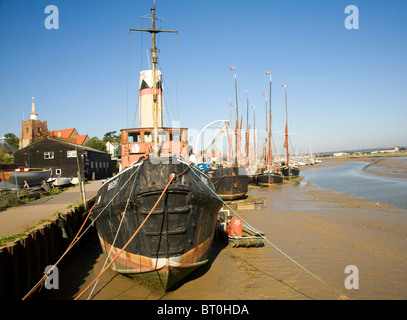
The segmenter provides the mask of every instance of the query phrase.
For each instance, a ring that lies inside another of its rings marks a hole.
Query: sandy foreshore
[[[407,211],[373,201],[356,198],[350,195],[321,190],[311,185],[302,185],[297,182],[285,182],[280,186],[266,188],[250,187],[249,194],[266,198],[266,205],[255,210],[247,210],[238,212],[247,222],[265,232],[268,242],[261,248],[232,248],[218,243],[214,245],[211,262],[191,275],[178,288],[166,293],[136,283],[132,280],[110,270],[102,276],[101,280],[93,295],[93,299],[182,300],[266,300],[341,299],[345,297],[356,300],[407,299]],[[105,258],[96,250],[97,242],[80,250],[77,256],[65,263],[65,269],[61,270],[60,290],[53,292],[45,292],[44,299],[70,299],[82,289],[99,273]],[[346,289],[345,282],[349,274],[344,272],[347,266],[356,266],[358,270],[358,289]],[[335,159],[318,164],[321,168],[351,161],[356,159]],[[387,159],[370,166],[390,167],[395,159]],[[275,246],[314,275],[311,275],[277,250]]]

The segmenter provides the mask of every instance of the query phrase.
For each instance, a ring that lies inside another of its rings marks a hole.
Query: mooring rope
[[[138,164],[139,167],[135,171],[112,198],[93,221],[85,230],[79,237],[79,234],[85,225],[93,209],[98,203],[97,201],[90,210],[81,227],[72,241],[65,251],[59,259],[51,268],[48,272],[43,275],[43,276],[34,286],[21,300],[26,300],[34,291],[38,289],[41,284],[50,276],[55,268],[72,248],[90,228],[97,219],[101,214],[110,204],[119,193],[124,187],[128,183],[135,173],[137,173],[139,169],[141,164]]]
[[[92,286],[105,272],[114,262],[121,254],[134,238],[148,219],[166,192],[168,188],[172,182],[177,176],[174,173],[170,174],[170,179],[169,181],[162,192],[160,196],[146,217],[134,233],[123,247],[110,262],[99,274],[83,291],[76,296],[74,300],[77,300]]]
[[[65,255],[69,252],[71,248],[76,242],[80,233],[85,225],[93,209],[98,203],[95,203],[89,211],[82,225],[77,233],[63,254],[60,258],[51,268],[48,272],[43,275],[43,276],[31,290],[24,296],[22,300],[26,300],[46,279],[46,278],[50,276],[57,265],[58,265]]]
[[[340,291],[317,276],[309,270],[296,261],[284,252],[270,241],[263,235],[259,233],[257,234],[261,237],[268,243],[284,256],[295,264],[309,274],[319,281],[332,289],[338,293],[341,294],[340,298],[349,298],[347,297],[342,295]],[[196,174],[194,170],[191,170],[201,181],[205,183],[205,184],[212,193],[221,200],[224,204],[250,227],[254,229],[251,225],[234,210],[222,199],[217,195],[215,191],[206,184],[204,180],[202,180],[200,176]],[[186,161],[183,161],[183,159],[179,159],[180,162],[190,166]]]
[[[125,208],[116,233],[110,249],[103,266],[102,269],[103,270],[107,264],[111,254],[113,250],[114,244],[115,244],[122,225],[125,217],[126,215],[127,210],[134,188],[135,183],[137,179],[136,175],[133,180],[133,182],[132,187],[127,200]],[[95,283],[87,299],[88,300],[90,299],[99,281],[99,278]],[[139,166],[136,171],[137,174],[138,170],[139,172],[140,166]]]
[[[281,283],[281,284],[302,295],[309,299],[313,300],[317,300],[316,299],[297,289],[287,283],[286,283],[282,280],[277,278],[261,269],[255,265],[251,263],[244,258],[234,252],[232,251],[234,250],[226,249],[227,253],[228,252],[235,257],[239,258],[240,259],[244,262],[250,266],[254,269],[263,274],[271,278],[275,281],[277,281]]]

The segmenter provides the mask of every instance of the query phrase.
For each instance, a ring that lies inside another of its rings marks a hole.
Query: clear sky
[[[161,33],[158,38],[160,66],[164,74],[165,97],[168,111],[167,120],[176,120],[178,111],[181,125],[198,131],[214,120],[229,118],[229,98],[235,105],[234,74],[230,67],[236,67],[239,113],[246,116],[246,93],[242,90],[248,90],[249,104],[256,109],[256,128],[265,130],[265,92],[269,94],[269,70],[272,75],[272,93],[273,129],[277,150],[282,149],[285,120],[284,89],[280,86],[286,83],[288,91],[289,128],[292,143],[298,151],[309,151],[310,145],[315,152],[407,145],[407,0],[253,0],[157,0],[157,17],[165,19],[156,23],[163,29],[177,30],[179,35]],[[129,45],[129,28],[147,28],[151,22],[140,17],[149,15],[154,0],[0,0],[0,136],[10,132],[20,136],[22,118],[28,119],[31,108],[31,97],[35,97],[36,108],[41,121],[47,120],[49,130],[76,128],[79,133],[101,138],[107,132],[134,126],[140,68],[148,67],[147,53],[151,43],[149,34],[132,32]],[[356,5],[359,11],[359,29],[347,30],[344,23],[348,15],[344,9],[349,5]],[[50,15],[43,11],[50,4],[59,8],[59,30],[45,28],[44,21]]]

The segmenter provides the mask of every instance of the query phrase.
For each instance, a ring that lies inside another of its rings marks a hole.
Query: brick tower
[[[34,101],[34,96],[32,99],[32,108],[29,120],[22,121],[22,126],[21,137],[19,143],[19,150],[29,145],[33,141],[43,136],[48,132],[47,125],[47,121],[41,122],[38,118],[38,114],[36,111]]]

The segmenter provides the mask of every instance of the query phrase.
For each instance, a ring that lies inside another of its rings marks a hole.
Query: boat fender
[[[237,218],[233,217],[230,222],[231,223],[227,225],[226,230],[227,233],[234,236],[242,236],[243,232],[242,231],[242,220],[239,218]]]

